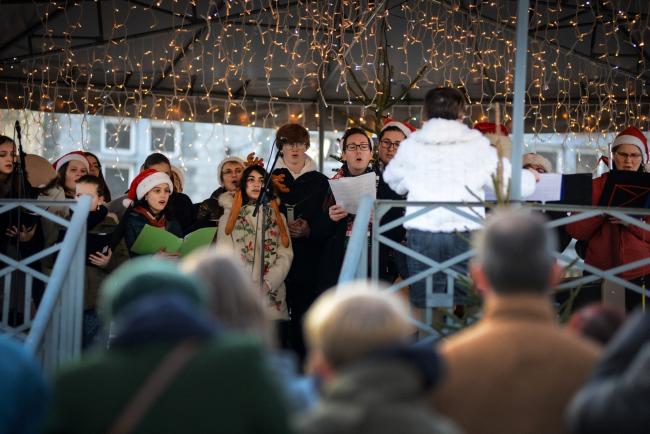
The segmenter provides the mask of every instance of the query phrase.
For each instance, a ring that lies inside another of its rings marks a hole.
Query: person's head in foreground
[[[543,295],[561,279],[562,270],[552,255],[556,242],[554,237],[547,227],[542,216],[523,209],[508,208],[495,211],[489,216],[483,229],[476,235],[474,241],[477,256],[471,261],[470,268],[471,276],[478,289],[485,297],[525,294],[536,294]]]
[[[569,319],[567,326],[572,330],[605,346],[617,332],[625,321],[625,315],[623,311],[612,306],[604,305],[599,303],[595,303],[586,306],[573,313]]]
[[[358,281],[325,292],[310,308],[305,319],[305,334],[310,354],[309,367],[326,382],[338,371],[382,349],[408,344],[414,331],[408,320],[409,316],[407,305],[398,296],[378,289],[369,283]]]
[[[208,307],[211,313],[219,323],[230,329],[244,331],[260,337],[264,343],[270,346],[274,335],[273,326],[266,313],[262,295],[252,282],[250,276],[232,256],[231,252],[212,248],[200,251],[184,260],[181,266],[183,270],[200,279],[208,289],[211,301]]]

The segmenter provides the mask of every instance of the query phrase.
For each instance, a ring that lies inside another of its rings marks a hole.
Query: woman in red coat
[[[585,241],[587,245],[585,257],[585,263],[601,269],[605,270],[644,259],[650,256],[650,232],[621,221],[610,216],[597,216],[567,225],[567,231],[575,239]],[[645,172],[645,166],[648,162],[648,146],[647,139],[640,130],[631,126],[618,134],[611,146],[612,171],[634,171]],[[650,265],[646,265],[619,274],[618,276],[646,288],[650,283]],[[600,204],[600,198],[609,174],[605,174],[593,180],[592,187],[592,205]],[[626,299],[627,309],[633,307],[635,296],[628,290]],[[650,223],[650,217],[645,217],[643,222]]]

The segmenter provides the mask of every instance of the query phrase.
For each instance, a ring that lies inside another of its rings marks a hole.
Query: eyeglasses
[[[306,148],[306,143],[302,142],[297,142],[293,143],[289,143],[283,144],[283,148],[286,148],[294,150],[299,149]]]
[[[642,158],[642,155],[637,153],[633,153],[633,154],[616,151],[615,154],[624,160],[630,159],[631,160],[637,160]]]
[[[227,175],[229,176],[234,174],[235,175],[241,175],[243,171],[243,169],[239,168],[235,169],[227,169],[222,171],[222,175]]]
[[[397,141],[393,142],[387,139],[383,139],[380,141],[380,145],[384,148],[388,150],[390,150],[392,148],[397,149],[399,146],[401,142],[402,141]]]
[[[368,151],[371,149],[371,145],[368,143],[364,143],[356,144],[354,143],[350,143],[345,145],[345,150],[348,151],[356,151],[354,150]]]
[[[546,170],[541,166],[534,164],[528,164],[523,166],[524,169],[530,169],[535,171],[541,174],[545,174],[546,172]]]

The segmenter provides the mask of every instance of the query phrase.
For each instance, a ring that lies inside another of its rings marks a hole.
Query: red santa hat
[[[65,164],[71,161],[78,161],[83,163],[86,170],[89,170],[89,163],[83,151],[73,151],[65,154],[55,161],[52,165],[56,171],[57,171]]]
[[[416,128],[407,122],[403,122],[397,121],[389,117],[385,117],[383,121],[383,125],[380,134],[385,130],[390,127],[397,127],[407,138],[412,132],[416,131]]]
[[[633,126],[630,126],[618,134],[611,145],[610,150],[610,154],[618,146],[624,144],[630,144],[638,147],[642,155],[642,164],[647,164],[649,154],[647,138],[640,130]],[[614,159],[610,159],[611,162]]]
[[[497,134],[497,124],[488,122],[479,122],[475,124],[473,128],[479,130],[483,134]],[[499,133],[504,136],[508,136],[509,132],[506,126],[502,124],[499,124]]]
[[[506,126],[499,123],[497,131],[497,124],[488,122],[477,122],[473,128],[481,132],[490,142],[492,146],[496,147],[498,141],[502,148],[505,157],[510,158],[512,153],[512,142],[509,136],[509,132]]]
[[[173,192],[173,184],[171,179],[166,173],[158,171],[154,169],[146,169],[138,174],[131,183],[126,199],[123,200],[123,205],[126,207],[130,206],[136,199],[140,200],[151,190],[158,185],[163,184],[167,184],[169,187],[171,192]]]

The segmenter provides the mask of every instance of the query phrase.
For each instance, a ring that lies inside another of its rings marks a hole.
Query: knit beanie
[[[126,207],[130,206],[135,200],[140,200],[150,191],[159,184],[167,184],[172,192],[174,191],[172,181],[166,173],[158,171],[154,169],[146,169],[138,174],[131,183],[126,199],[123,200],[123,205]]]
[[[104,319],[109,320],[118,315],[123,308],[149,295],[176,294],[184,296],[191,302],[200,307],[205,305],[209,293],[206,287],[195,277],[181,272],[175,263],[154,258],[153,255],[131,259],[108,276],[102,285],[100,292],[99,308]]]
[[[52,165],[57,172],[64,164],[65,164],[71,161],[78,161],[83,163],[86,170],[89,170],[89,164],[84,152],[80,151],[73,151],[65,154],[55,161]]]
[[[624,144],[630,144],[638,147],[642,155],[642,164],[648,164],[649,153],[648,146],[648,142],[646,137],[640,130],[633,126],[630,126],[618,134],[611,145],[610,150],[610,155],[617,146]],[[613,162],[613,159],[609,160]]]
[[[242,159],[238,157],[234,156],[229,156],[220,162],[218,168],[219,185],[223,187],[222,174],[223,167],[226,163],[230,162],[240,164],[244,167],[245,167],[245,161]]]
[[[382,129],[380,131],[380,135],[386,129],[390,127],[397,127],[407,138],[412,132],[416,131],[416,128],[407,122],[403,122],[397,121],[389,117],[385,117],[383,123]]]

